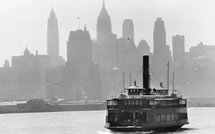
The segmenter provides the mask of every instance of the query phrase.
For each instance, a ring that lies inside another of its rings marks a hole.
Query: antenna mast
[[[173,83],[172,92],[174,92],[174,71],[173,74]]]
[[[169,62],[168,60],[167,67],[167,90],[169,90]]]
[[[131,80],[132,74],[130,72],[130,86],[132,86],[132,81]]]
[[[123,91],[125,88],[125,73],[123,71]]]

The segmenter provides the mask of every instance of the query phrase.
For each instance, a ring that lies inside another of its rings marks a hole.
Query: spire
[[[51,17],[54,16],[55,18],[55,13],[53,7],[52,8],[50,15]]]
[[[105,0],[103,0],[103,8],[105,8]]]
[[[111,20],[109,15],[105,7],[105,0],[103,0],[103,6],[98,17],[97,22],[97,40],[99,40],[103,37],[100,36],[108,35],[106,36],[110,35],[111,31]]]
[[[47,51],[48,55],[52,57],[56,57],[59,56],[59,39],[58,24],[57,16],[56,15],[53,6],[51,9],[50,15],[48,19],[47,32]]]
[[[103,4],[102,9],[99,16],[108,17],[109,17],[109,15],[106,9],[105,4],[105,0],[103,0]]]

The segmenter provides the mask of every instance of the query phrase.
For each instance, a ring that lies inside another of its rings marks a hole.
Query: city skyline
[[[79,22],[77,17],[80,17],[80,28],[83,29],[85,23],[93,40],[96,38],[96,21],[102,6],[102,0],[95,0],[94,3],[82,0],[80,1],[75,0],[71,1],[65,0],[65,2],[45,0],[47,1],[23,0],[18,2],[12,0],[1,2],[2,7],[0,11],[0,15],[2,19],[1,23],[0,32],[1,37],[0,41],[2,49],[0,51],[0,65],[2,65],[5,59],[11,60],[12,55],[21,55],[27,44],[30,51],[38,50],[39,54],[46,54],[46,47],[47,19],[52,8],[53,7],[59,22],[60,53],[66,60],[66,43],[69,31],[79,29]],[[132,19],[134,23],[135,42],[136,46],[142,38],[147,41],[152,51],[153,47],[152,35],[153,31],[153,24],[157,17],[162,17],[165,23],[167,36],[167,44],[172,48],[172,37],[177,34],[184,35],[186,39],[185,44],[186,52],[192,46],[196,45],[198,42],[202,41],[206,44],[215,44],[215,40],[212,39],[215,26],[209,24],[215,24],[215,20],[212,15],[212,0],[206,3],[201,0],[195,1],[195,5],[192,5],[192,1],[171,1],[167,0],[165,3],[155,0],[150,2],[146,1],[140,1],[142,2],[127,0],[122,2],[122,0],[106,0],[106,8],[111,18],[112,28],[113,33],[117,34],[118,39],[122,36],[122,24],[124,19]],[[120,2],[124,3],[118,6]],[[207,8],[199,8],[204,6]]]

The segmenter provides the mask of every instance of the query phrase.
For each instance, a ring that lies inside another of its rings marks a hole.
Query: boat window
[[[137,99],[136,101],[136,105],[139,105],[139,101]]]
[[[159,122],[161,121],[160,117],[161,118],[160,114],[159,116],[158,114],[158,118],[157,118]]]
[[[166,121],[166,115],[161,115],[161,121],[164,122]]]
[[[157,100],[155,101],[155,105],[160,105],[161,101]]]
[[[117,105],[117,101],[109,100],[107,105],[110,106]]]
[[[171,121],[171,115],[169,114],[167,114],[167,121]]]
[[[149,105],[155,105],[155,101],[154,100],[150,100],[149,103]]]
[[[148,115],[148,119],[147,117],[148,122],[153,122],[154,120],[154,116],[152,115]]]
[[[160,115],[155,115],[155,122],[160,122]]]
[[[142,101],[140,100],[139,104],[142,105]]]
[[[182,113],[182,119],[187,119],[187,113]]]
[[[174,121],[175,119],[174,118],[174,114],[171,114],[171,120]]]
[[[171,100],[167,100],[166,103],[167,107],[168,106],[173,104],[173,101]]]
[[[129,105],[131,105],[131,101],[129,99],[128,104]]]
[[[166,106],[166,101],[164,99],[162,102],[161,100],[161,105],[164,106]]]
[[[135,105],[135,101],[132,101],[132,105]]]
[[[183,100],[180,100],[180,104],[186,104],[186,100],[185,99],[181,99]]]
[[[179,115],[175,114],[175,120],[178,120],[178,116]]]

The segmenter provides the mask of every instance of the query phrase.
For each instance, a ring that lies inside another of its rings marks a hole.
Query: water
[[[70,111],[72,112],[67,112],[45,113],[30,113],[8,114],[0,114],[0,134],[123,134],[125,133],[114,133],[104,128],[104,126],[106,111]],[[190,124],[185,126],[179,130],[175,132],[167,132],[170,134],[196,134],[211,133],[211,134],[215,133],[215,108],[189,108],[188,111]],[[144,134],[145,132],[137,132],[134,134]],[[154,132],[146,132],[148,133],[156,133]],[[127,134],[131,133],[126,133]]]

